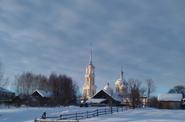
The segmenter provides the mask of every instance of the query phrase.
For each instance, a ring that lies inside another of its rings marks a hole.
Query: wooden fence
[[[70,114],[62,114],[58,116],[48,116],[44,119],[62,120],[78,120],[90,118],[99,116],[109,114],[111,114],[115,112],[125,111],[128,109],[125,107],[112,107],[108,108],[102,108],[90,111],[82,112],[78,112]],[[35,122],[37,122],[36,120]]]

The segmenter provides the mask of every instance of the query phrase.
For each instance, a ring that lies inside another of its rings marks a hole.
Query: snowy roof
[[[122,101],[115,96],[116,95],[111,96],[108,92],[107,94],[107,91],[103,90],[100,90],[100,91],[96,93],[91,99],[95,99],[97,98],[92,98],[95,96],[100,92],[102,91],[108,95],[109,96],[116,101],[120,101],[118,102]]]
[[[106,100],[107,99],[96,98],[93,98],[89,99],[85,102],[88,103],[100,103]]]
[[[6,93],[4,92],[9,93],[14,93],[10,91],[1,87],[0,88],[0,92],[3,92]]]
[[[158,97],[158,101],[181,101],[182,99],[182,94],[160,94]]]
[[[42,97],[51,97],[53,95],[52,92],[41,90],[36,90],[32,93],[38,92]]]

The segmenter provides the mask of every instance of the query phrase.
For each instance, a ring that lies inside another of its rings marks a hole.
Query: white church
[[[103,89],[98,92],[96,92],[95,77],[95,67],[92,62],[92,49],[91,51],[89,63],[86,68],[85,77],[85,82],[83,88],[83,94],[82,99],[83,103],[85,101],[89,103],[98,103],[96,104],[102,103],[109,104],[111,99],[111,103],[113,103],[120,104],[123,100],[124,96],[128,95],[127,94],[127,89],[125,81],[124,83],[123,75],[123,71],[121,68],[120,74],[120,78],[115,81],[115,91],[111,87],[108,82]]]

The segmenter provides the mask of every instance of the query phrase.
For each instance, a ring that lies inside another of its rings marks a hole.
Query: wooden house
[[[100,91],[96,93],[93,97],[87,100],[86,103],[93,105],[120,105],[120,101],[116,99],[104,90],[100,90]]]
[[[164,109],[180,109],[181,107],[181,103],[183,96],[182,98],[182,94],[174,94],[176,93],[172,94],[168,93],[169,94],[161,94],[158,96],[159,108]]]
[[[0,88],[0,103],[6,103],[9,102],[7,103],[11,102],[15,95],[15,93],[1,87]]]
[[[182,109],[185,109],[185,98],[183,98],[181,106]]]
[[[43,105],[48,104],[48,103],[51,98],[53,94],[51,92],[42,90],[36,90],[32,93],[31,97],[32,95],[32,101],[37,105]]]

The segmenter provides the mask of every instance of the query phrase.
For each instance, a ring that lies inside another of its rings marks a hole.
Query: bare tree
[[[0,81],[2,81],[3,77],[2,67],[2,63],[0,61]]]
[[[129,81],[128,79],[128,88],[131,100],[133,108],[134,108],[140,105],[141,101],[140,102],[140,97],[141,83],[139,80],[130,79]]]
[[[183,95],[185,95],[185,86],[181,85],[178,85],[174,86],[171,90],[170,88],[169,93],[179,93]]]
[[[153,80],[151,79],[147,79],[146,81],[146,85],[147,89],[146,87],[147,91],[147,97],[149,100],[151,93],[155,91],[155,85]]]
[[[4,87],[8,86],[9,82],[8,78],[4,78],[3,67],[2,68],[2,63],[0,61],[0,87]]]
[[[141,96],[145,96],[146,90],[145,86],[144,88],[143,86],[140,90],[140,94]]]
[[[69,77],[65,75],[58,75],[54,73],[53,73],[47,78],[46,76],[39,74],[34,74],[30,72],[26,72],[16,77],[16,81],[17,93],[20,94],[25,95],[25,96],[29,95],[34,92],[33,91],[37,89],[47,91],[49,91],[53,93],[52,99],[50,100],[51,104],[55,105],[59,104],[66,105],[76,102],[76,95],[78,88],[72,79],[72,78]]]
[[[49,77],[49,84],[51,85],[53,94],[54,94],[54,102],[55,100],[56,104],[60,104],[65,105],[73,103],[76,101],[76,97],[77,93],[76,95],[77,90],[78,90],[76,85],[72,79],[72,78],[69,77],[65,75],[58,75],[54,73],[52,73]]]
[[[50,85],[49,85],[47,77],[43,75],[40,74],[36,75],[38,74],[34,74],[30,72],[25,72],[20,75],[17,75],[16,78],[16,83],[17,93],[20,94],[28,95],[32,93],[33,93],[34,90],[38,89],[48,91],[50,87]]]
[[[18,94],[30,95],[29,94],[29,92],[31,87],[32,77],[33,77],[32,74],[33,73],[25,72],[23,74],[19,75],[16,76],[16,89]]]

